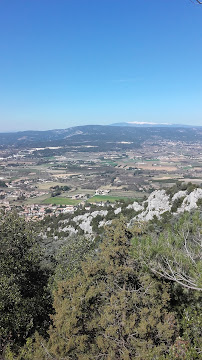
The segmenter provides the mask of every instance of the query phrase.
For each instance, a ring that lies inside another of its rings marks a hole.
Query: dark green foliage
[[[175,199],[173,203],[171,208],[171,212],[177,212],[177,210],[180,206],[181,207],[182,204],[185,197],[181,197],[176,199]]]
[[[148,206],[148,201],[145,201],[144,204],[144,210],[146,210]]]
[[[103,230],[98,227],[100,222],[103,220],[103,216],[99,215],[98,215],[92,219],[91,223],[92,229],[94,233],[98,234],[102,232],[102,231]]]
[[[38,329],[43,335],[50,324],[49,315],[52,310],[50,293],[47,289],[47,284],[49,276],[46,270],[41,268],[40,261],[40,251],[34,239],[34,235],[30,227],[21,219],[15,214],[1,216],[0,221],[0,300],[0,352],[3,352],[5,346],[8,342],[19,345],[23,344],[27,337],[34,333]]]
[[[95,260],[91,258],[82,265],[82,270],[72,278],[59,283],[54,296],[54,305],[56,313],[53,317],[53,326],[49,330],[50,339],[46,342],[37,335],[34,343],[32,342],[23,349],[18,359],[44,359],[63,359],[86,360],[94,359],[123,360],[128,360],[136,358],[140,360],[159,358],[168,352],[178,332],[177,322],[173,313],[169,311],[170,306],[169,287],[161,281],[155,281],[148,273],[144,273],[140,263],[130,256],[130,235],[122,219],[109,228]]]
[[[197,206],[202,208],[202,198],[200,199],[198,199],[197,204]]]
[[[55,197],[61,195],[62,191],[69,191],[70,189],[70,187],[65,185],[63,186],[55,185],[57,186],[51,187],[52,192],[51,193],[51,197]]]
[[[184,183],[177,181],[174,185],[166,190],[167,195],[170,195],[170,197],[174,197],[172,196],[179,191],[184,191],[188,188],[187,187],[186,183]]]
[[[174,343],[171,347],[168,355],[165,359],[172,360],[178,359],[183,360],[197,360],[201,359],[201,355],[202,333],[202,316],[200,306],[195,306],[194,307],[192,303],[191,306],[185,308],[182,315],[180,323],[181,327],[180,332],[181,336],[177,337]],[[186,306],[186,304],[183,305]]]
[[[51,192],[51,197],[55,197],[60,195],[61,193],[61,191],[60,190],[56,190],[58,191]]]
[[[66,185],[62,186],[57,185],[53,187],[50,188],[56,191],[69,191],[71,188],[70,187]]]
[[[0,187],[8,187],[5,182],[6,181],[0,180]]]
[[[93,247],[94,249],[94,242],[81,236],[76,235],[72,235],[72,236],[68,238],[68,242],[61,249],[58,253],[56,257],[57,265],[54,278],[55,282],[67,279],[72,277],[81,270],[81,265],[82,261],[86,260],[87,256],[91,255],[92,256],[94,252]]]
[[[202,289],[202,282],[201,243],[201,230],[202,220],[200,214],[197,212],[191,216],[188,214],[183,214],[176,223],[169,226],[167,223],[167,229],[161,232],[159,235],[155,232],[140,237],[133,240],[134,252],[134,256],[138,256],[153,272],[165,278],[176,282],[185,287],[198,290]]]
[[[107,220],[105,221],[113,220],[115,218],[114,209],[111,207],[108,208],[108,213],[105,218]]]
[[[171,218],[169,223],[167,223],[166,228],[159,233],[154,228],[149,233],[149,227],[146,227],[146,232],[137,234],[133,242],[133,246],[134,258],[138,257],[144,265],[146,272],[151,271],[159,278],[166,279],[171,285],[170,292],[172,308],[175,312],[179,322],[179,334],[170,350],[169,354],[166,359],[174,360],[176,358],[189,360],[200,359],[201,345],[201,330],[202,326],[201,309],[201,301],[202,281],[201,276],[202,272],[201,253],[201,231],[202,219],[199,211],[192,214],[187,213],[180,216],[176,222],[176,218]],[[159,221],[158,228],[161,226]]]
[[[177,193],[179,191],[187,191],[188,195],[189,194],[194,190],[199,187],[201,186],[194,184],[190,182],[187,183],[178,181],[174,185],[166,190],[167,195],[170,195],[168,196],[173,197],[175,193]]]
[[[200,248],[202,219],[200,213],[185,214],[175,217],[168,212],[163,215],[162,220],[155,219],[147,223],[134,221],[130,231],[122,217],[114,222],[93,242],[76,234],[67,238],[55,239],[55,250],[50,253],[56,253],[61,244],[65,245],[57,255],[53,289],[55,313],[52,317],[53,323],[48,332],[49,339],[41,333],[43,326],[36,326],[37,332],[30,338],[15,356],[8,346],[5,355],[6,360],[117,360],[173,360],[177,359],[188,360],[199,360],[201,352],[201,299],[200,295],[201,281],[201,257]],[[56,226],[65,227],[66,223],[58,222],[57,218],[53,217],[48,224],[52,228],[49,235],[59,233]],[[13,291],[10,297],[14,304],[18,294],[18,288],[13,287]],[[103,219],[99,216],[93,219],[92,224],[95,231],[98,227],[99,220]],[[108,206],[109,218],[113,217],[114,209]],[[69,226],[75,214],[67,217]],[[60,231],[60,235],[65,236],[65,232]],[[27,301],[32,305],[32,298]],[[32,329],[27,335],[33,334]]]

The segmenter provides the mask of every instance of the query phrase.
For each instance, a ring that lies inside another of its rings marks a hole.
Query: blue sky
[[[189,0],[0,0],[0,131],[36,129],[41,130],[67,127],[88,124],[107,124],[126,121],[144,121],[178,123],[202,125],[202,6],[196,6]]]

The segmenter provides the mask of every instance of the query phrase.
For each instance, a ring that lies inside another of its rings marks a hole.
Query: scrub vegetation
[[[201,311],[200,307],[202,286],[201,275],[201,234],[202,216],[200,210],[174,217],[171,213],[167,221],[155,219],[147,222],[134,222],[129,228],[123,215],[113,221],[94,240],[77,234],[71,236],[58,252],[44,255],[43,250],[44,243],[40,237],[42,223],[28,224],[16,214],[2,215],[0,223],[1,257],[0,335],[1,357],[6,360],[85,359],[120,359],[124,360],[135,359],[201,359]]]

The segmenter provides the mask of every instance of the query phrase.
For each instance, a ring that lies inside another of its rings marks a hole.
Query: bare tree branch
[[[196,0],[194,1],[195,0],[191,0],[190,1],[194,3],[192,4],[195,4],[202,5],[202,1]]]
[[[189,0],[194,4],[202,5],[202,1],[196,0]]]
[[[184,287],[188,288],[189,289],[200,291],[202,291],[202,288],[195,286],[191,286],[186,284],[179,280],[175,277],[170,276],[169,274],[164,271],[165,272],[160,272],[158,271],[154,268],[150,268],[152,272],[169,280],[176,282]]]

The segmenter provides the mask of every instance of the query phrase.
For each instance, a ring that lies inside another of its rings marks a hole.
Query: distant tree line
[[[0,180],[0,187],[4,187],[2,188],[7,187],[8,187],[5,182],[6,181]]]

